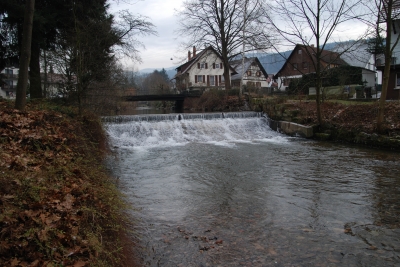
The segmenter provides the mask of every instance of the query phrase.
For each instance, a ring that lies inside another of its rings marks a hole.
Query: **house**
[[[6,98],[15,98],[16,94],[16,90],[18,79],[19,69],[14,67],[6,67],[1,73],[3,76],[3,80],[5,83],[0,86],[0,96]]]
[[[46,97],[52,98],[56,97],[60,97],[62,96],[66,93],[67,89],[66,90],[67,78],[62,74],[58,74],[56,73],[50,72],[48,73],[42,73],[40,74],[41,78],[41,84],[43,92],[43,96]],[[73,82],[77,82],[75,80],[75,78]]]
[[[391,35],[391,47],[394,47],[392,54],[390,69],[389,80],[387,89],[387,93],[386,100],[400,100],[400,42],[397,41],[399,37],[400,31],[400,1],[393,1],[393,9],[392,13],[393,21]],[[382,57],[377,60],[377,69],[381,71],[384,76],[385,59],[386,58]],[[383,20],[379,22],[384,22],[385,16]]]
[[[371,53],[369,51],[369,46],[367,40],[357,42],[353,41],[344,42],[334,48],[334,52],[340,53],[340,58],[344,60],[349,66],[359,67],[362,68],[362,81],[366,82],[364,85],[367,87],[375,88],[377,84],[381,84],[382,73],[380,71],[376,72],[376,66],[375,62],[379,60],[375,60],[376,57]]]
[[[268,79],[268,75],[264,68],[260,62],[257,57],[247,58],[245,56],[244,61],[242,59],[231,61],[230,64],[235,70],[237,73],[231,76],[231,83],[233,88],[240,88],[241,82],[243,77],[243,85],[245,85],[247,89],[254,88],[264,88],[271,87],[271,79]]]
[[[224,72],[223,60],[220,54],[213,48],[210,46],[197,54],[195,46],[193,49],[193,54],[188,50],[188,61],[176,68],[177,73],[174,78],[176,81],[176,87],[178,91],[189,90],[198,90],[203,91],[215,88],[224,90],[225,83],[223,74]],[[236,73],[234,69],[230,67],[229,76]]]
[[[317,51],[316,47],[313,46],[315,45],[307,46],[301,44],[297,44],[281,68],[273,78],[277,79],[279,89],[282,90],[286,89],[289,85],[291,79],[297,78],[301,78],[305,74],[311,73],[315,73],[314,63],[316,59],[315,55]],[[343,65],[348,65],[345,61],[341,59],[338,53],[326,50],[323,50],[321,54],[321,69],[324,70],[337,67]]]

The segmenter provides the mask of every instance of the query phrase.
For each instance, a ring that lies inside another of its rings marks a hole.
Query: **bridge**
[[[185,98],[197,98],[201,96],[201,92],[197,92],[193,93],[183,92],[185,93],[177,94],[171,94],[149,95],[135,95],[127,96],[123,97],[124,101],[175,101],[175,110],[178,112],[183,112],[183,105]]]

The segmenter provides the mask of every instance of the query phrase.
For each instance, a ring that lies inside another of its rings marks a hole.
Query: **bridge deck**
[[[200,97],[200,95],[180,94],[166,94],[164,95],[141,95],[125,96],[124,99],[126,101],[182,101],[186,98],[195,97]]]

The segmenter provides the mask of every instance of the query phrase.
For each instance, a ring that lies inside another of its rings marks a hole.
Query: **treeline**
[[[155,34],[154,25],[141,15],[134,15],[126,10],[114,15],[109,12],[109,2],[105,0],[54,0],[50,1],[42,0],[36,0],[33,23],[29,80],[30,82],[28,93],[32,99],[47,97],[55,92],[46,87],[48,73],[57,73],[63,78],[58,82],[58,89],[63,97],[78,105],[80,109],[84,107],[95,108],[111,105],[129,84],[118,61],[123,55],[140,62],[139,49],[144,46],[137,38],[142,35]],[[15,66],[19,63],[21,43],[23,33],[22,26],[24,19],[24,7],[26,0],[0,0],[0,71],[7,66]],[[46,84],[42,84],[45,79]]]

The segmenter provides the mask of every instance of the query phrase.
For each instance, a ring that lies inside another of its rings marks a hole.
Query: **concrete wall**
[[[313,127],[309,126],[306,126],[299,124],[291,122],[283,121],[275,121],[266,117],[268,119],[268,123],[271,129],[292,136],[299,136],[307,138],[309,138],[313,137]]]

